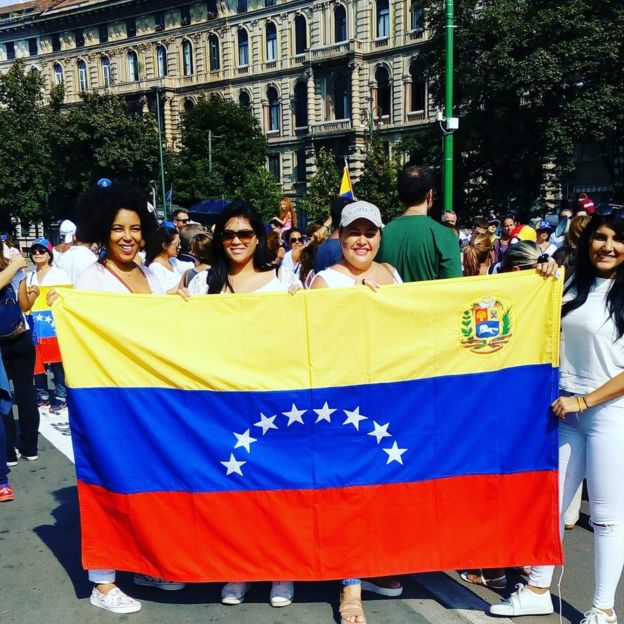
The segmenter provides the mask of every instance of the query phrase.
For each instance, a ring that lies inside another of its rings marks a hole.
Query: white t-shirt
[[[96,263],[87,267],[79,276],[74,285],[75,289],[119,293],[129,293],[128,288],[114,275],[100,263]],[[140,270],[145,274],[150,288],[153,294],[161,294],[165,293],[167,289],[162,287],[157,277],[149,268],[143,265],[139,265]]]
[[[64,271],[69,277],[71,283],[75,284],[78,277],[87,267],[97,262],[97,257],[89,248],[79,245],[70,247],[67,251],[60,255],[58,263],[58,267]]]
[[[69,285],[73,284],[66,272],[56,266],[52,266],[45,276],[42,284],[39,284],[36,270],[31,272],[28,274],[27,283],[30,286],[58,286]]]
[[[203,295],[207,294],[207,284],[208,270],[202,270],[195,275],[191,280],[188,285],[188,290],[191,295]]]
[[[329,288],[356,286],[360,281],[342,272],[332,268],[328,268],[318,273],[315,277],[321,277],[325,282]],[[402,279],[395,268],[394,270],[394,283],[397,284],[403,283]]]
[[[590,290],[587,300],[581,307],[567,314],[562,320],[562,327],[560,351],[560,387],[573,394],[586,394],[594,390],[624,371],[624,341],[617,338],[616,326],[609,316],[606,304],[606,296],[614,280],[599,278],[595,278],[595,284]],[[609,402],[609,404],[620,408],[624,407],[624,396]],[[564,297],[565,302],[574,297],[573,290]]]
[[[170,270],[158,262],[154,261],[149,266],[150,270],[158,277],[158,279],[166,291],[178,286],[182,278],[183,273],[189,268],[193,268],[193,263],[181,262],[175,258],[171,258],[170,260],[174,270]]]
[[[301,263],[299,262],[295,264],[293,258],[293,251],[291,250],[284,255],[281,266],[289,270],[296,275],[298,279],[300,274]]]

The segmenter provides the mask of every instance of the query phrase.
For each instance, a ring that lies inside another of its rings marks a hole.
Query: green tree
[[[354,189],[356,197],[373,203],[379,208],[385,223],[389,222],[392,218],[402,211],[397,192],[397,161],[391,158],[384,144],[376,132],[369,143],[365,160],[363,174]]]
[[[341,179],[333,152],[321,147],[316,159],[317,163],[317,168],[316,172],[308,181],[306,191],[301,203],[302,208],[306,211],[309,222],[323,223],[329,215],[330,207],[332,199],[336,197],[339,190]]]
[[[173,182],[176,192],[176,200],[185,205],[190,205],[206,198],[244,199],[252,202],[267,220],[276,213],[280,190],[275,180],[266,169],[266,161],[268,154],[268,142],[262,133],[257,119],[246,109],[230,101],[215,97],[201,99],[193,109],[184,115],[182,133],[182,148],[176,159],[175,174]],[[210,149],[209,132],[212,132],[212,168],[210,164]]]

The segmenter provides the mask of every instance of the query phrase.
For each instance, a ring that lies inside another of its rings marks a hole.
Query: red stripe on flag
[[[554,471],[506,475],[455,477],[425,482],[316,490],[287,490],[248,492],[206,493],[165,492],[123,495],[79,482],[84,568],[134,571],[179,581],[198,582],[261,580],[315,580],[381,576],[426,571],[536,564],[558,564],[562,562],[557,505],[558,474]]]
[[[38,349],[44,362],[47,364],[52,363],[61,362],[62,360],[57,337],[51,338],[39,338],[38,343]]]

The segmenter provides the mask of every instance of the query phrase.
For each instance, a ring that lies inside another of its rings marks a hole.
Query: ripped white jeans
[[[587,481],[592,523],[594,530],[595,587],[593,606],[603,609],[613,609],[616,590],[624,563],[624,408],[607,403],[588,410],[582,414],[568,414],[565,420],[560,423],[559,434],[559,468],[560,526],[562,539],[564,531],[564,512],[568,507],[584,477]],[[536,566],[531,569],[529,583],[537,587],[546,588],[550,586],[554,570],[554,566]]]

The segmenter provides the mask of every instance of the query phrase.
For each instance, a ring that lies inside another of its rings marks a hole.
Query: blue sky
[[[6,6],[8,5],[17,4],[24,1],[25,0],[0,0],[0,7]]]

